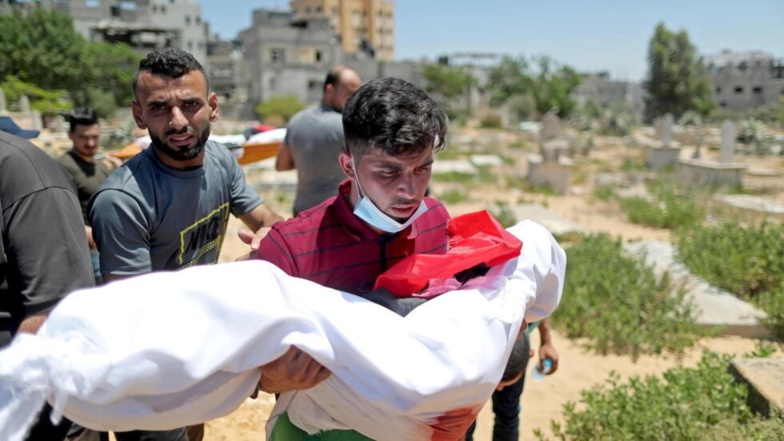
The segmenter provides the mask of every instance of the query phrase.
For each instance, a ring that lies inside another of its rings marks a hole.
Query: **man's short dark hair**
[[[65,115],[69,122],[70,132],[73,132],[77,126],[82,125],[86,126],[90,126],[98,124],[98,118],[96,112],[91,108],[84,107],[86,108],[74,108],[69,114]]]
[[[373,80],[364,85],[349,97],[343,109],[343,124],[347,149],[351,155],[359,158],[373,148],[378,148],[388,155],[405,157],[418,155],[430,149],[436,152],[444,148],[449,118],[437,103],[423,91],[412,84],[400,79],[390,77]]]
[[[209,85],[206,73],[203,67],[193,55],[181,49],[173,47],[163,49],[159,49],[149,53],[140,61],[139,66],[133,80],[132,86],[135,94],[139,77],[142,72],[149,72],[155,75],[160,75],[175,79],[186,75],[192,71],[197,70],[203,74],[209,91]]]

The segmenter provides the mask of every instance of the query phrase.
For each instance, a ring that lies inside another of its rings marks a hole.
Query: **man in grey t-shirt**
[[[149,148],[126,163],[107,178],[90,202],[89,212],[94,238],[99,250],[101,271],[106,281],[159,270],[174,270],[194,265],[216,263],[225,234],[229,213],[236,215],[253,231],[270,226],[281,218],[266,207],[260,197],[246,182],[242,169],[225,146],[209,140],[211,122],[218,119],[219,111],[216,93],[211,94],[203,66],[190,54],[174,47],[151,52],[140,63],[133,84],[135,100],[132,104],[133,116],[139,128],[148,130],[152,141]],[[200,441],[203,436],[203,424],[189,427],[166,431],[135,431],[115,434],[118,441]]]
[[[295,115],[288,124],[285,138],[278,151],[275,169],[279,171],[297,169],[298,183],[293,210],[294,216],[307,209],[317,205],[337,193],[338,185],[345,177],[338,163],[338,155],[345,150],[345,141],[343,130],[341,113],[347,98],[361,86],[361,79],[355,71],[344,66],[336,66],[329,70],[324,83],[322,101],[317,105],[311,106]]]

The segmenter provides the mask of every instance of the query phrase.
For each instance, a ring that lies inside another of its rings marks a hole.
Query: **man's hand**
[[[248,230],[242,229],[238,230],[238,238],[244,243],[250,245],[251,250],[248,255],[242,255],[234,260],[237,261],[250,260],[254,258],[257,253],[261,240],[268,234],[271,229],[270,227],[263,227],[258,229],[255,234]]]
[[[542,345],[539,350],[539,355],[540,365],[544,360],[549,358],[552,362],[552,367],[546,375],[550,375],[557,371],[558,365],[558,356],[557,352],[552,344],[548,343]]]
[[[282,393],[294,390],[300,390],[312,388],[329,377],[332,373],[307,354],[295,347],[291,347],[284,355],[277,359],[260,367],[262,375],[258,385],[260,390],[270,393]]]

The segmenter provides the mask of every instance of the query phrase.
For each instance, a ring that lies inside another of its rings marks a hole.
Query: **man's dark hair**
[[[132,86],[135,94],[139,77],[142,72],[149,72],[155,75],[160,75],[175,79],[186,75],[192,71],[197,70],[203,74],[209,91],[209,83],[203,66],[197,61],[193,55],[178,48],[171,47],[163,49],[159,49],[149,53],[140,61],[139,66],[133,80]]]
[[[81,125],[90,126],[98,124],[98,118],[96,112],[91,108],[84,107],[86,108],[76,108],[66,115],[69,122],[70,132],[73,132],[77,126]]]
[[[504,372],[500,381],[509,381],[515,378],[521,374],[526,370],[529,359],[530,351],[530,342],[527,335],[520,335],[518,339],[515,341]]]
[[[349,97],[343,109],[343,125],[347,149],[351,155],[360,158],[371,149],[378,148],[388,155],[405,157],[418,155],[431,148],[435,153],[444,147],[448,124],[448,119],[445,113],[435,101],[419,88],[403,80],[395,78],[382,78],[373,80],[364,85]]]

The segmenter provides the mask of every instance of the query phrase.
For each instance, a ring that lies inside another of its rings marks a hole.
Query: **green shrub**
[[[780,339],[784,339],[784,284],[776,290],[761,293],[754,298],[754,303],[761,309],[766,312],[767,316],[762,322],[772,333],[776,337]]]
[[[469,195],[464,191],[457,189],[449,189],[440,194],[437,198],[446,204],[456,204],[465,201],[469,199]]]
[[[632,223],[663,229],[673,229],[688,228],[700,223],[704,215],[704,209],[697,204],[695,195],[688,193],[678,193],[671,179],[662,178],[647,185],[653,197],[649,200],[641,197],[633,197],[619,200],[621,208]]]
[[[507,228],[512,226],[518,223],[518,221],[512,210],[510,210],[507,204],[500,201],[496,201],[494,208],[489,210],[494,217],[499,221],[503,227]]]
[[[587,236],[567,249],[568,261],[563,300],[554,315],[553,323],[571,338],[588,337],[587,347],[600,353],[630,354],[635,361],[640,354],[670,352],[680,354],[701,336],[701,332],[695,323],[695,313],[683,290],[673,286],[667,274],[658,278],[641,257],[630,257],[624,253],[620,240],[615,240],[604,234]]]
[[[495,113],[488,113],[481,118],[480,123],[480,128],[488,128],[493,129],[502,128],[502,119],[500,115]]]
[[[679,232],[676,239],[678,259],[686,265],[692,273],[704,278],[710,284],[750,300],[769,315],[763,323],[778,337],[784,339],[784,248],[781,243],[784,238],[784,225],[775,225],[764,223],[754,226],[744,227],[734,222],[713,226],[701,226]]]
[[[718,226],[697,226],[691,229],[682,231],[677,235],[677,256],[693,273],[702,277],[711,284],[741,296],[753,296],[758,293],[781,288],[784,277],[784,226],[765,223],[755,226],[745,228],[736,223],[724,223]]]
[[[593,196],[598,199],[604,201],[608,201],[612,199],[615,195],[615,190],[612,186],[606,185],[595,188],[593,192]]]
[[[256,110],[260,120],[264,120],[268,118],[275,117],[281,118],[285,124],[294,115],[305,107],[296,96],[283,96],[281,97],[273,97],[257,105]]]
[[[736,383],[727,369],[731,357],[706,352],[696,368],[676,367],[665,372],[662,379],[657,377],[631,378],[628,383],[621,384],[618,374],[612,372],[606,383],[581,393],[579,412],[574,402],[565,404],[565,421],[563,425],[551,422],[553,433],[560,440],[698,440],[781,439],[784,432],[784,421],[779,414],[768,418],[753,415],[746,403],[748,392],[747,385]],[[540,430],[535,433],[540,440],[546,439]]]

